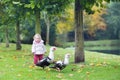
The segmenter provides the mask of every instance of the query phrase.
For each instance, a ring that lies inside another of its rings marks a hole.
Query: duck
[[[57,49],[55,48],[57,47],[53,46],[50,48],[49,55],[45,57],[36,64],[36,66],[41,67],[44,69],[45,67],[50,65],[50,64],[54,62],[54,51]]]
[[[68,52],[67,55],[66,53],[63,61],[61,60],[56,61],[53,66],[49,67],[55,69],[59,71],[63,70],[69,63],[70,54]]]

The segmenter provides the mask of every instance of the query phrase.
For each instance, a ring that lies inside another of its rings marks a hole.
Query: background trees
[[[103,2],[106,2],[104,1],[109,2],[111,1],[109,0],[103,0],[105,1],[101,0],[88,0],[90,1],[86,0],[75,0],[75,63],[84,62],[84,47],[83,49],[84,45],[83,32],[83,12],[84,10],[88,13],[90,14],[94,12],[92,9],[93,6],[95,5],[101,7],[105,6],[104,5]],[[112,0],[115,1],[117,0]]]
[[[41,33],[42,37],[47,43],[48,44],[53,45],[62,44],[58,42],[60,41],[56,41],[56,35],[60,35],[61,32],[62,34],[62,36],[64,40],[65,40],[67,32],[72,31],[74,28],[75,30],[75,63],[83,62],[85,61],[84,56],[84,39],[83,32],[84,34],[84,29],[88,29],[90,35],[93,35],[94,32],[96,36],[97,35],[99,34],[96,34],[102,31],[96,30],[99,28],[104,30],[105,28],[106,30],[106,24],[105,24],[103,19],[104,17],[105,18],[107,22],[105,23],[109,24],[110,27],[111,25],[111,24],[109,20],[112,19],[116,27],[115,28],[116,28],[114,32],[110,30],[114,28],[112,27],[109,31],[112,33],[115,35],[120,33],[119,31],[119,27],[117,27],[120,24],[115,22],[119,21],[119,18],[116,18],[116,16],[109,18],[108,15],[112,15],[120,12],[113,13],[115,12],[110,12],[110,14],[107,14],[103,16],[103,18],[101,18],[101,15],[103,15],[104,11],[102,13],[98,13],[102,6],[103,8],[103,0],[62,0],[18,0],[1,0],[0,6],[0,16],[1,15],[5,12],[5,16],[1,16],[0,17],[0,20],[2,20],[2,22],[0,22],[0,25],[3,26],[8,22],[7,26],[10,23],[12,23],[13,24],[8,26],[12,26],[11,29],[14,32],[11,32],[11,34],[15,34],[16,33],[17,40],[12,41],[17,43],[16,48],[17,50],[21,49],[21,39],[23,43],[29,42],[27,43],[32,43],[32,37],[34,34],[35,33]],[[92,11],[96,9],[91,9],[95,6],[99,7],[98,11]],[[67,6],[70,5],[72,3],[72,9],[71,11],[71,7]],[[105,1],[109,2],[111,0],[104,0]],[[99,39],[98,35],[95,39]],[[90,16],[89,14],[93,14],[93,13],[95,14]],[[84,16],[85,20],[83,22],[83,18]],[[2,5],[7,6],[5,7],[1,6]],[[9,21],[6,20],[11,19],[9,23]],[[0,27],[2,30],[3,28],[4,27]],[[75,26],[74,23],[74,19],[75,21]],[[109,13],[109,9],[107,12]],[[8,35],[7,31],[6,29],[6,32]],[[116,38],[118,37],[120,36],[116,36]],[[13,40],[15,37],[14,35]],[[116,11],[115,8],[114,11]],[[83,13],[86,12],[86,14]],[[60,40],[60,38],[57,39]],[[17,32],[14,31],[16,30]],[[3,37],[3,32],[2,35]]]
[[[105,34],[109,34],[108,35],[106,35],[107,39],[120,39],[120,29],[119,24],[120,26],[119,20],[120,22],[120,15],[119,17],[120,11],[119,12],[120,6],[119,8],[120,4],[120,3],[116,2],[110,2],[112,3],[108,4],[108,8],[106,10],[107,14],[104,14],[103,17],[104,18],[107,25],[107,30],[103,33]],[[110,34],[108,33],[112,33]]]
[[[12,18],[15,23],[16,21],[16,32],[17,30],[16,38],[17,36],[16,45],[16,49],[19,50],[21,49],[21,45],[20,32],[23,31],[19,29],[23,27],[19,27],[22,26],[23,26],[22,23],[24,21],[20,21],[25,19],[25,14],[30,15],[31,15],[36,19],[32,19],[35,20],[35,24],[34,25],[36,26],[34,30],[35,30],[35,33],[41,33],[40,24],[40,20],[43,20],[39,17],[43,16],[41,15],[44,11],[48,13],[49,13],[49,14],[48,18],[49,17],[51,16],[49,15],[58,14],[64,11],[64,8],[69,4],[71,0],[61,0],[57,1],[59,0],[50,1],[46,0],[47,1],[43,0],[42,1],[36,0],[28,0],[30,1],[26,0],[25,1],[23,0],[10,0],[4,1],[2,0],[1,3],[1,4],[5,4],[3,5],[7,4],[7,8],[9,8],[9,14],[7,15],[12,15]],[[46,23],[46,25],[47,27],[49,23],[52,26],[54,26],[48,22],[50,22],[52,21],[49,21],[48,19],[47,23],[45,19],[44,19]],[[49,33],[48,31],[50,30],[47,30],[47,33]],[[24,37],[23,35],[22,38]],[[49,34],[48,35],[49,37]]]

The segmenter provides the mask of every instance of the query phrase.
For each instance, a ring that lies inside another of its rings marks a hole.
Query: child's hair
[[[37,33],[37,34],[34,35],[33,39],[38,38],[42,39],[41,38],[41,35]]]

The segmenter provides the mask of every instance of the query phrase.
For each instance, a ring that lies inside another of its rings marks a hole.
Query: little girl
[[[45,47],[44,42],[41,37],[40,34],[35,34],[33,38],[34,40],[33,41],[32,48],[32,52],[34,55],[34,64],[37,64],[38,61],[42,59],[43,59],[44,53],[46,52],[46,48]]]

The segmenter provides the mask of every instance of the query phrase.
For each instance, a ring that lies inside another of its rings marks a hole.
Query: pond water
[[[120,50],[89,50],[91,51],[102,52],[102,53],[111,54],[120,55]]]
[[[94,51],[103,53],[110,54],[120,55],[120,50],[88,50],[90,51]],[[68,49],[76,49],[73,47],[67,47],[69,48],[65,48]]]

